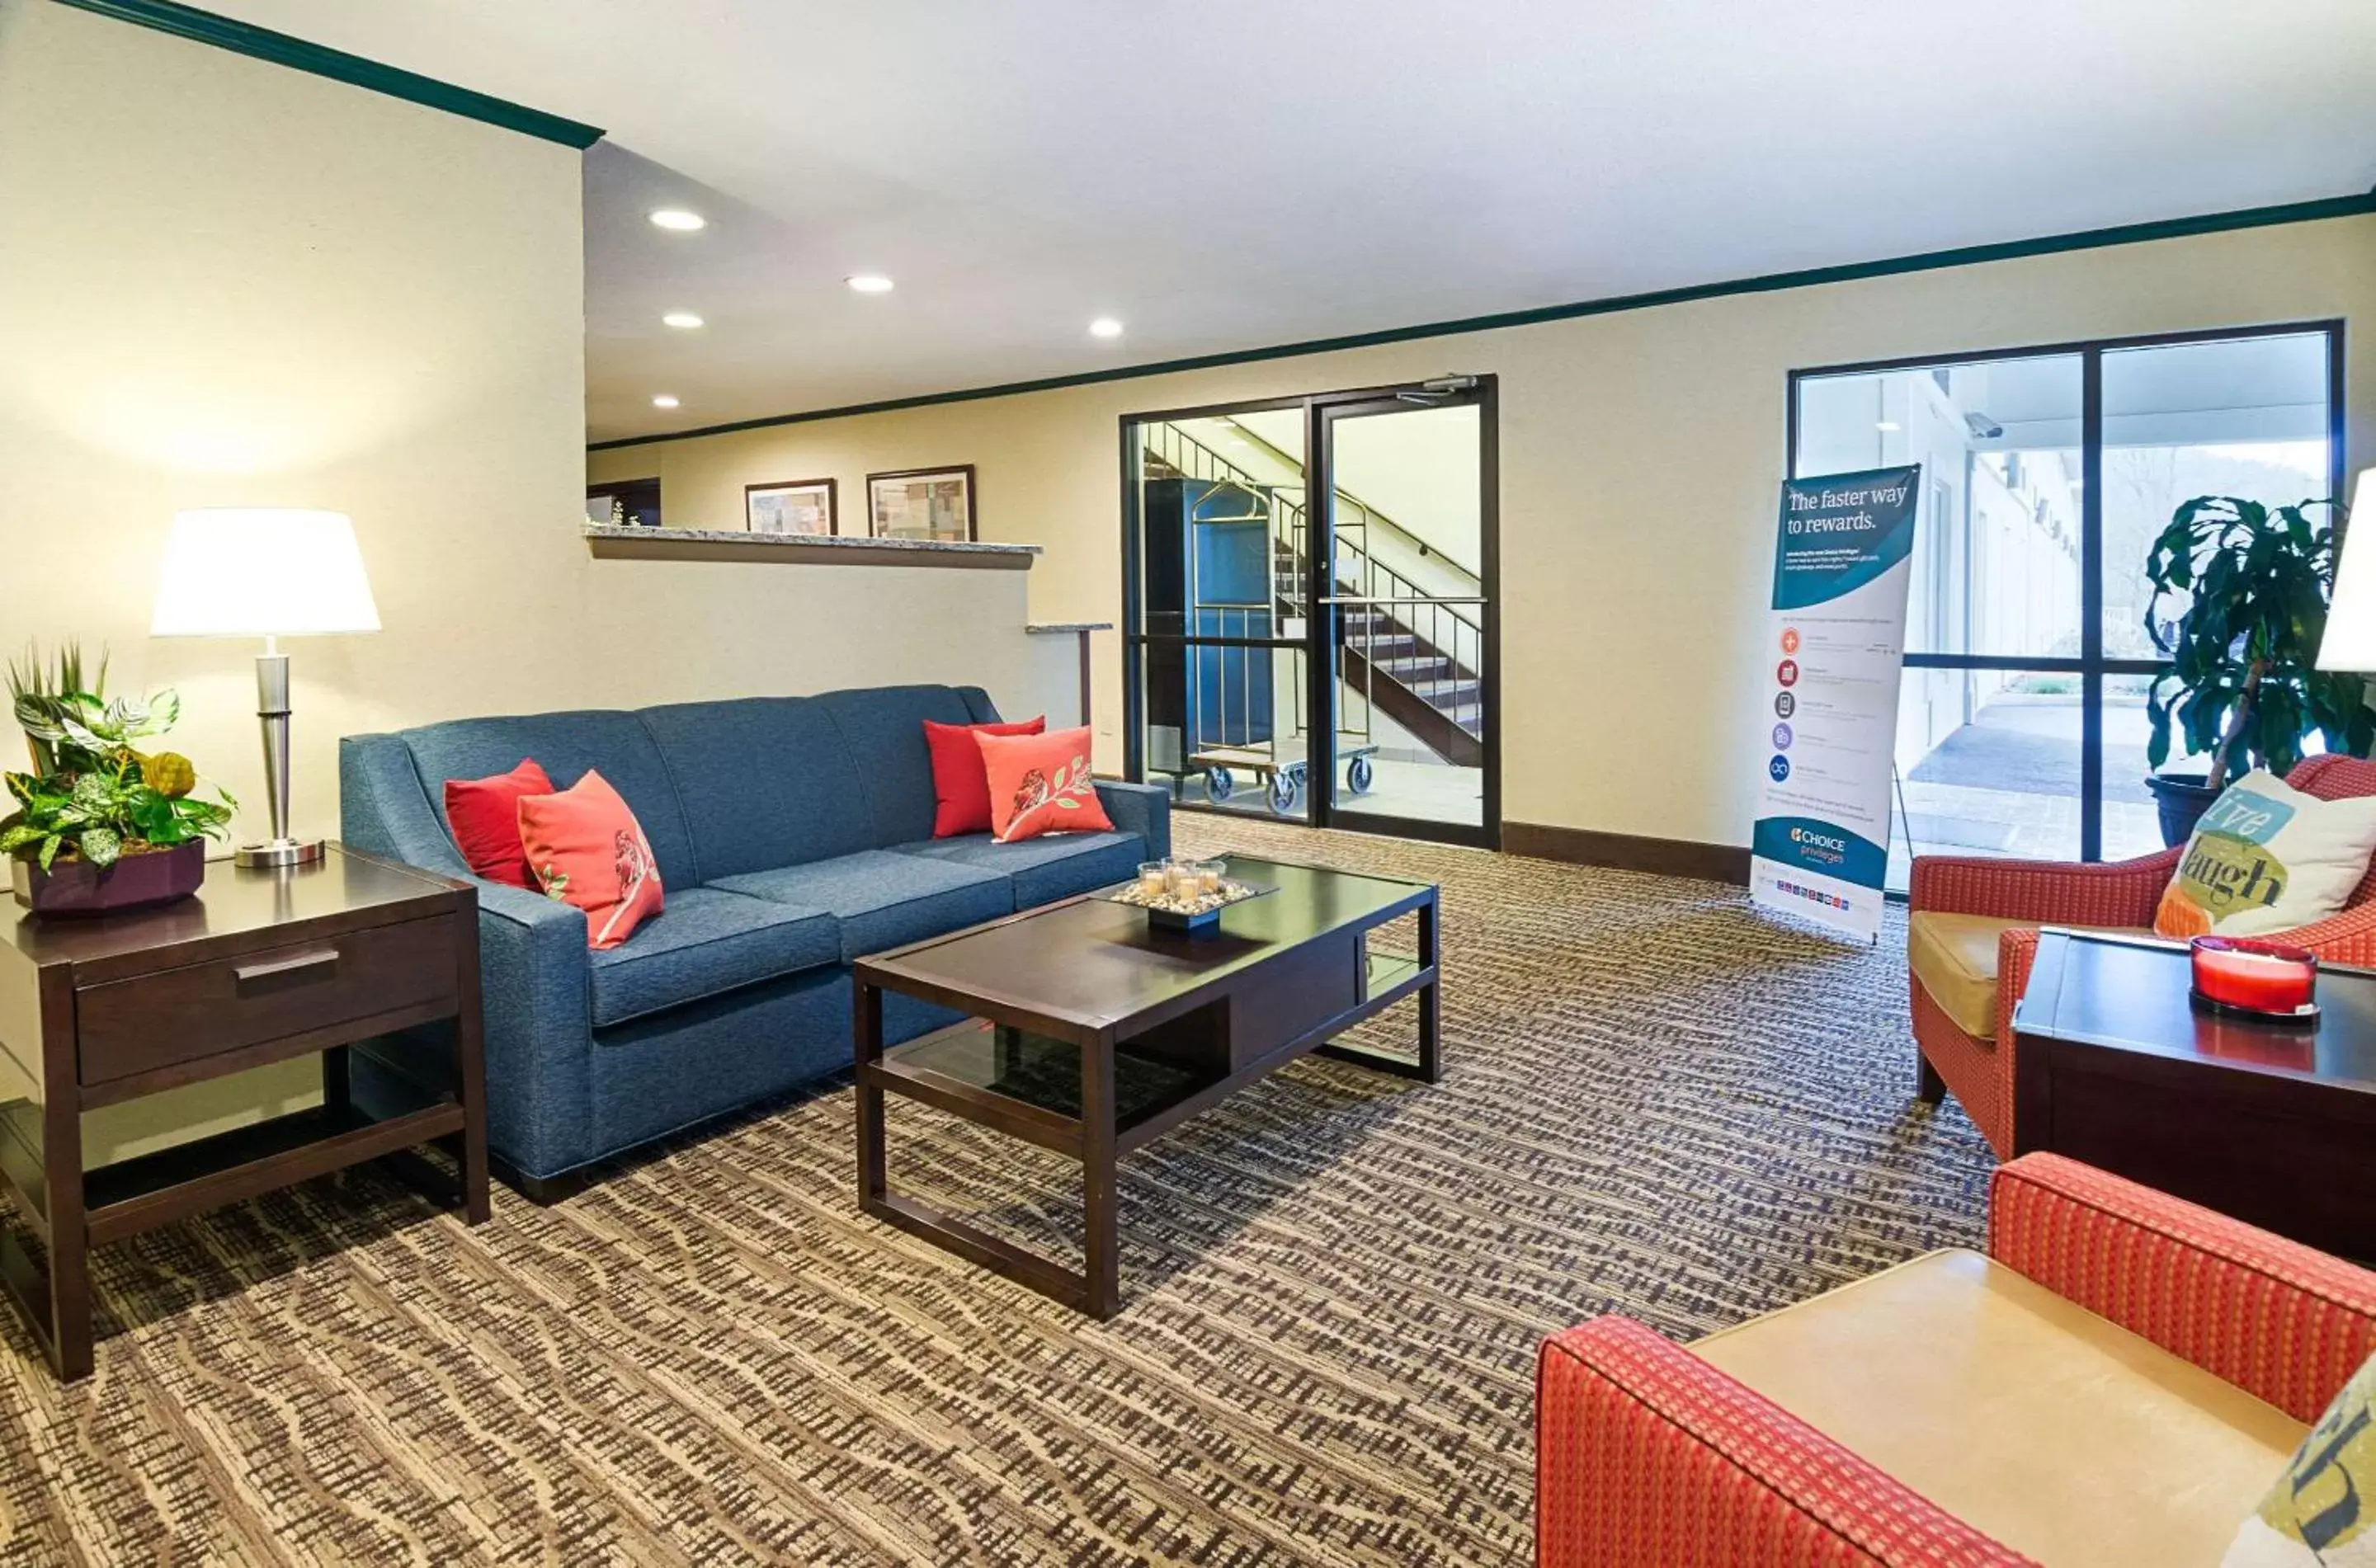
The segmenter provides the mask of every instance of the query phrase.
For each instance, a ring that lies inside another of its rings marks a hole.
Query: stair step
[[[1424,654],[1412,657],[1401,657],[1371,660],[1374,668],[1408,685],[1455,678],[1457,673],[1456,667],[1447,659],[1438,654]]]

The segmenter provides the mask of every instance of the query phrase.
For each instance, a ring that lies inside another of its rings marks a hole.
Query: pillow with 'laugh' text
[[[2155,931],[2165,937],[2186,938],[2212,932],[2228,936],[2266,936],[2314,923],[2340,912],[2367,873],[2376,847],[2376,797],[2325,801],[2294,789],[2267,770],[2256,769],[2227,789],[2202,816],[2156,912]]]
[[[2376,1568],[2376,1360],[2370,1360],[2346,1384],[2308,1434],[2256,1512],[2249,1516],[2222,1560],[2220,1568]]]

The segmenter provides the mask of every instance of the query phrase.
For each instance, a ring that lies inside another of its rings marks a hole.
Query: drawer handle
[[[287,957],[235,968],[232,972],[236,982],[241,984],[320,967],[336,965],[340,956],[337,949],[330,948],[291,956]]]

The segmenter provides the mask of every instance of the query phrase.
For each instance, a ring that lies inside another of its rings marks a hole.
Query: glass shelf
[[[975,1020],[886,1051],[881,1066],[892,1078],[925,1072],[980,1093],[1018,1102],[1075,1122],[1081,1117],[1081,1046]],[[1133,1054],[1125,1043],[1115,1051],[1116,1124],[1126,1127],[1182,1101],[1218,1080],[1171,1063]]]

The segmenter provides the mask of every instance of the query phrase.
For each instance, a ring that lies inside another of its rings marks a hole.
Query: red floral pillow
[[[1004,737],[977,732],[975,739],[984,763],[992,815],[992,832],[998,842],[1011,843],[1050,833],[1109,831],[1113,827],[1096,792],[1090,766],[1091,731],[1087,726],[1033,736]]]
[[[522,849],[518,824],[517,802],[523,796],[552,794],[554,786],[539,763],[526,758],[510,772],[480,779],[447,779],[443,788],[446,814],[456,844],[473,873],[487,880],[526,889],[533,885],[528,861]]]
[[[978,732],[1000,735],[1040,735],[1045,729],[1045,715],[1028,720],[972,725],[950,725],[924,719],[923,730],[930,753],[937,802],[933,836],[937,838],[990,831],[992,825],[991,802],[983,758],[972,737]]]
[[[589,770],[567,791],[523,797],[518,802],[518,834],[526,858],[544,895],[587,912],[589,947],[602,950],[621,945],[643,921],[662,911],[663,893],[659,872],[647,837],[627,804],[598,772]]]

